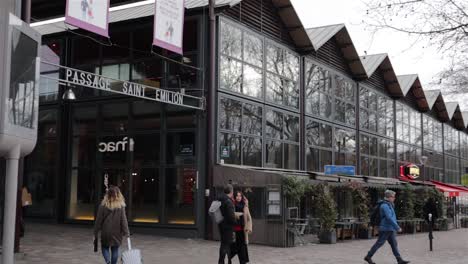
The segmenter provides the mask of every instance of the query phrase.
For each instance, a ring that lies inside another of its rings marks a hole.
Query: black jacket
[[[234,207],[232,200],[225,194],[223,194],[218,199],[221,203],[221,212],[224,218],[224,219],[218,226],[219,228],[221,241],[225,243],[232,243],[234,240],[233,234],[234,230],[234,226],[236,223]]]

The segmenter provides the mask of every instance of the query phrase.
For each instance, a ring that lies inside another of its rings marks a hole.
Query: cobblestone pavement
[[[22,243],[22,250],[25,254],[18,259],[17,264],[33,263],[64,264],[103,263],[100,253],[93,253],[92,236],[92,230],[88,227],[62,225],[28,224],[26,235]],[[354,240],[331,245],[312,244],[293,248],[276,248],[254,245],[250,245],[249,249],[252,264],[272,264],[285,263],[289,264],[310,263],[363,263],[362,258],[375,240]],[[142,250],[145,264],[155,264],[160,263],[167,264],[204,264],[217,262],[218,243],[209,241],[171,238],[140,234],[134,234],[133,239],[134,246]],[[431,263],[466,264],[468,255],[468,229],[460,229],[446,232],[435,232],[434,252],[428,252],[428,245],[427,234],[405,235],[397,237],[402,255],[413,263]],[[380,264],[395,263],[388,243],[376,255],[373,260]]]

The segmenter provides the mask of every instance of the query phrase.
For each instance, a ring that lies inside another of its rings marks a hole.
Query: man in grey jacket
[[[401,233],[401,229],[397,222],[396,214],[394,210],[395,192],[390,190],[386,190],[384,200],[379,202],[380,217],[379,234],[378,240],[376,242],[370,250],[367,255],[364,259],[367,263],[372,264],[376,264],[372,261],[372,257],[381,246],[387,241],[390,245],[393,253],[397,260],[397,264],[406,264],[410,261],[403,260],[399,252],[397,243],[396,236],[397,231]]]

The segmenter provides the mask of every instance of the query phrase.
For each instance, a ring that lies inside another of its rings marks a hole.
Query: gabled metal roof
[[[294,42],[298,50],[305,51],[309,51],[313,49],[312,43],[303,25],[292,4],[291,0],[272,0],[273,5],[277,8],[277,11],[283,23],[288,31],[290,36]]]
[[[459,107],[457,102],[446,102],[445,105],[448,113],[449,119],[453,119],[452,118],[454,114],[456,109]]]
[[[419,110],[424,111],[428,111],[430,110],[428,102],[423,89],[421,83],[417,74],[412,74],[408,75],[403,75],[397,76],[400,86],[404,96],[408,96],[410,94],[416,98]]]
[[[432,109],[436,101],[439,96],[440,94],[441,96],[441,91],[439,90],[424,90],[425,95],[427,100],[429,109]]]
[[[360,59],[363,65],[366,70],[366,74],[371,78],[374,73],[379,69],[383,72],[383,75],[385,84],[385,88],[392,96],[396,97],[400,97],[404,96],[404,95],[401,89],[400,84],[397,77],[390,60],[387,54],[375,54],[371,55],[361,56]]]
[[[313,28],[310,28],[306,29],[306,31],[312,43],[314,50],[318,50],[319,49],[327,42],[332,38],[341,30],[346,27],[345,26],[344,24],[338,24],[336,25],[330,25]]]
[[[464,111],[460,113],[462,114],[463,117],[464,123],[465,128],[468,127],[468,111]]]
[[[368,76],[371,77],[373,74],[382,63],[388,56],[387,54],[373,54],[375,55],[371,55],[361,56],[360,58]]]
[[[450,121],[450,119],[442,93],[440,92],[437,97],[434,105],[433,108],[435,108],[440,121],[445,122]]]
[[[397,76],[402,92],[405,97],[413,86],[415,82],[418,79],[418,75],[416,74],[413,74],[409,75],[401,75]]]
[[[465,130],[466,128],[465,121],[459,106],[458,103],[456,103],[457,105],[453,115],[451,119],[456,128],[460,130]]]
[[[145,17],[154,15],[154,6],[155,0],[148,0],[109,8],[109,23],[113,23],[123,21]],[[37,22],[30,25],[43,35],[46,35],[66,31],[67,28],[73,30],[78,28],[64,24],[64,17],[52,19],[45,21]],[[208,0],[185,0],[186,9],[191,9],[203,7],[208,5]],[[233,6],[241,2],[241,0],[216,0],[216,7],[229,6]]]
[[[311,42],[314,50],[317,51],[326,43],[334,37],[342,53],[344,58],[350,69],[354,77],[359,80],[363,80],[369,77],[360,59],[356,49],[353,43],[350,35],[344,24],[339,24],[335,25],[332,25],[312,28],[308,28],[306,31]]]

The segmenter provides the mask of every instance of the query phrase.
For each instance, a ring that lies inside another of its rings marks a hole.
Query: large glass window
[[[306,124],[306,149],[307,171],[323,171],[325,165],[356,165],[356,138],[355,131],[350,129],[346,129],[312,119],[308,118]]]
[[[46,76],[40,78],[39,89],[39,95],[40,103],[49,102],[54,101],[58,99],[59,87],[58,81],[52,79],[59,79],[59,68],[54,66],[43,63],[41,63],[41,67],[40,69],[41,75]],[[53,63],[58,65],[60,64],[61,50],[61,41],[55,41],[41,46],[41,57],[43,62]]]
[[[306,113],[317,116],[323,117],[328,119],[331,118],[332,110],[332,102],[331,89],[332,85],[331,76],[330,72],[306,60],[306,71],[305,82],[306,92],[305,101]]]
[[[383,177],[388,177],[393,178],[395,171],[394,148],[394,143],[393,139],[389,139],[380,137],[373,136],[369,134],[360,134],[360,149],[361,157],[360,162],[361,166],[361,170],[360,174],[363,175]]]
[[[424,148],[427,149],[433,150],[438,152],[442,152],[443,143],[442,138],[443,138],[442,131],[442,123],[435,119],[427,115],[423,115],[423,130],[424,144]]]
[[[176,224],[191,225],[195,224],[195,217],[196,213],[195,208],[196,178],[196,170],[192,167],[179,167],[177,168],[170,168],[166,169],[165,199],[167,220],[168,224]]]
[[[97,153],[96,129],[97,107],[90,107],[78,108],[73,108],[72,139],[72,154],[69,197],[68,218],[75,220],[94,220],[94,209],[97,199],[96,195],[97,191],[95,184],[96,170],[96,156],[89,153]]]
[[[299,86],[298,82],[299,76],[299,57],[284,49],[269,42],[266,45],[267,76],[266,74],[266,101],[295,108],[299,108]]]
[[[50,110],[41,110],[39,113],[39,119],[38,138],[36,146],[33,152],[25,158],[25,165],[24,184],[32,195],[33,205],[26,207],[26,216],[51,217],[55,216],[56,182],[59,162],[58,147],[57,122],[57,110],[52,109]]]
[[[305,96],[305,105],[306,113],[312,115],[332,120],[355,127],[355,117],[356,113],[355,108],[355,100],[356,84],[351,80],[339,75],[332,73],[324,68],[319,66],[310,60],[306,60],[305,65],[305,85],[306,89]]]
[[[446,165],[445,179],[443,179],[444,182],[457,184],[460,183],[460,177],[461,175],[459,165],[459,159],[456,157],[454,157],[446,155],[445,158],[445,167]]]
[[[390,99],[372,90],[365,87],[360,87],[359,93],[360,111],[360,125],[361,129],[371,132],[376,133],[383,136],[392,137],[394,136],[393,100]]]
[[[265,134],[266,142],[266,167],[292,169],[296,170],[299,169],[299,117],[296,115],[290,114],[286,112],[282,112],[267,108],[266,113],[266,129],[265,127],[266,135]]]
[[[220,61],[219,66],[220,84],[220,88],[260,99],[263,98],[263,40],[254,34],[239,28],[223,21],[220,26]]]
[[[263,108],[257,104],[245,102],[241,102],[227,97],[221,97],[219,101],[219,124],[220,134],[219,157],[224,163],[262,167],[262,132]],[[278,125],[282,125],[282,119]],[[274,130],[270,133],[276,133]]]
[[[446,124],[444,124],[444,148],[445,146],[444,152],[450,154],[450,155],[459,156],[459,131],[450,126]]]
[[[408,106],[404,104],[397,102],[396,105],[396,119],[397,135],[397,139],[403,142],[417,146],[422,147],[421,117],[421,113],[420,113]]]

